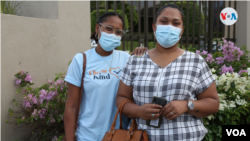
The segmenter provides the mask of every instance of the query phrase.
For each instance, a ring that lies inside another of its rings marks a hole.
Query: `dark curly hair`
[[[122,16],[114,12],[108,12],[100,16],[97,22],[97,24],[101,23],[108,20],[106,19],[111,16],[117,16],[122,20],[123,26],[123,30],[125,25],[123,18],[122,17]],[[91,34],[90,39],[94,39],[97,44],[98,42],[98,38],[96,38],[96,32],[95,31]]]

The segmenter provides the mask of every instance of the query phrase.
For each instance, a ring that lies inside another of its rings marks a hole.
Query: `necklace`
[[[111,67],[113,59],[113,51],[112,53],[112,57],[111,64],[110,64],[101,56],[103,59],[104,60],[107,62],[110,67],[109,71],[111,68]]]

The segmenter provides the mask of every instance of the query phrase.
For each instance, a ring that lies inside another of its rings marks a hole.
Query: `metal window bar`
[[[208,48],[208,52],[211,53],[212,52],[213,42],[213,17],[214,13],[213,15],[214,8],[213,10],[214,4],[214,2],[212,1],[210,1],[209,6],[209,33]]]
[[[108,1],[105,1],[105,12],[108,12]]]
[[[236,42],[235,33],[236,26],[237,22],[233,25],[233,42]],[[234,1],[234,9],[237,10],[237,3],[238,2]]]
[[[203,46],[205,50],[211,52],[213,45],[213,37],[220,38],[225,36],[225,29],[228,29],[227,38],[229,40],[235,41],[235,23],[232,27],[226,26],[219,21],[219,14],[221,10],[225,7],[225,2],[223,2],[223,6],[221,7],[221,1],[212,2],[214,1],[198,1],[198,5],[199,12],[195,13],[195,8],[197,8],[196,4],[197,2],[185,2],[185,6],[183,1],[175,1],[172,3],[178,4],[181,8],[181,9],[186,11],[185,15],[186,25],[183,25],[186,27],[185,30],[186,35],[181,37],[180,42],[180,48],[183,48],[183,42],[187,50],[190,43],[194,48],[197,44],[199,50]],[[133,41],[138,40],[138,47],[143,42],[145,47],[148,47],[148,41],[153,41],[155,45],[156,41],[154,35],[148,35],[148,33],[152,33],[152,29],[150,29],[151,25],[149,22],[151,17],[155,22],[156,17],[156,13],[159,8],[164,5],[163,1],[156,5],[157,1],[153,1],[151,7],[153,11],[149,13],[149,1],[137,1],[138,26],[138,30],[133,23],[133,14],[134,6],[132,1],[129,1],[128,3],[131,9],[129,13],[130,15],[129,19],[131,22],[129,23],[130,27],[129,35],[125,35],[122,39],[122,50],[128,50],[133,51],[134,47]],[[125,1],[119,1],[121,2],[114,1],[114,11],[117,11],[117,6],[119,2],[122,7],[122,16],[125,20]],[[97,21],[100,16],[99,7],[100,9],[101,2],[96,0],[96,15]],[[237,1],[230,1],[229,4],[230,7],[236,8]],[[199,27],[192,26],[191,31],[188,27],[192,24],[194,25],[197,18]],[[109,7],[107,1],[101,4],[105,4],[105,10],[107,13]],[[201,21],[202,14],[203,12],[204,17],[204,21]],[[204,37],[200,37],[203,35],[202,33],[204,30]],[[126,41],[130,41],[130,44],[127,44]],[[126,48],[126,45],[131,46],[128,48]],[[166,1],[165,3],[170,3],[170,1]],[[201,41],[204,41],[204,44],[201,44]],[[138,35],[134,32],[138,31]],[[222,31],[220,26],[223,26]],[[190,31],[192,34],[188,35]],[[189,18],[193,15],[192,19]],[[230,29],[231,31],[233,34],[230,33]],[[218,45],[218,42],[215,43]],[[215,48],[218,50],[218,47]],[[143,8],[141,7],[143,4]],[[215,13],[216,15],[212,14]]]
[[[199,21],[198,34],[198,50],[200,50],[200,42],[201,40],[200,38],[201,34],[200,36],[201,28],[201,1],[199,1]]]
[[[195,7],[196,3],[197,2],[193,1],[193,16],[192,14],[193,18],[193,20],[192,24],[193,22],[192,27],[192,47],[194,47],[195,37],[195,23],[194,25],[195,21]]]
[[[116,12],[117,8],[117,1],[114,1],[114,12]]]
[[[207,23],[206,25],[207,17],[207,1],[205,1],[205,9],[204,14],[205,12],[204,21],[204,50],[207,50],[206,44],[207,42],[207,37],[208,33],[207,35],[206,30]]]
[[[131,35],[130,39],[131,38],[130,42],[131,46],[130,50],[132,53],[133,49],[133,5],[131,0],[130,2],[130,37]]]
[[[138,14],[138,46],[140,46],[141,42],[141,1],[137,1],[138,5],[138,12],[137,10]]]
[[[232,27],[228,25],[228,36],[227,40],[231,39],[230,38],[230,27]],[[229,7],[231,7],[231,1],[229,1]]]
[[[182,48],[183,40],[181,37],[180,44],[180,48]],[[183,11],[183,0],[181,0],[181,8]],[[185,26],[184,24],[183,26]],[[183,22],[184,22],[184,21],[183,20]]]
[[[189,39],[188,41],[189,33],[189,1],[187,1],[187,6],[186,4],[187,12],[187,16],[186,14],[187,19],[186,26],[187,27],[186,30],[186,51],[188,47],[188,43]]]
[[[122,16],[124,20],[125,18],[125,5],[123,0],[122,2]],[[122,45],[123,47],[122,46],[124,52],[125,50],[125,37],[123,37],[122,41]]]
[[[96,12],[97,16],[96,14],[97,22],[99,18],[99,1],[96,1]]]
[[[148,47],[148,24],[149,26],[148,21],[148,2],[145,3],[145,7],[146,13],[145,11],[146,17],[146,22],[145,20],[146,30],[146,34],[144,35],[145,37],[145,42],[146,40],[145,46]]]

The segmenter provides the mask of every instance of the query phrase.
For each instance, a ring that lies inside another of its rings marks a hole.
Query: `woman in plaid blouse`
[[[129,99],[134,100],[135,103],[127,103],[123,109],[123,114],[130,118],[135,118],[139,129],[146,130],[151,141],[171,141],[175,140],[182,141],[195,141],[202,140],[207,132],[207,130],[204,126],[201,118],[208,116],[217,112],[219,107],[219,100],[214,79],[210,70],[203,58],[198,54],[180,49],[177,45],[184,31],[183,20],[184,18],[182,10],[176,5],[172,4],[168,4],[159,9],[156,16],[156,20],[152,25],[155,36],[157,40],[157,46],[153,49],[148,51],[143,57],[139,58],[132,56],[129,59],[121,74],[119,87],[116,100],[117,107],[125,99]],[[156,104],[151,104],[153,97],[159,97],[167,100],[167,104],[163,107]],[[159,128],[151,127],[146,124],[146,120],[156,121],[162,116],[163,118]]]

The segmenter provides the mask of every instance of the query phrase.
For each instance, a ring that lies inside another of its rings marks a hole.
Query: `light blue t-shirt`
[[[128,53],[122,51],[114,50],[112,54],[106,57],[103,57],[96,53],[95,48],[93,48],[85,52],[87,59],[85,76],[84,81],[84,89],[81,103],[77,129],[76,133],[78,141],[101,141],[104,136],[106,132],[108,132],[114,119],[115,115],[117,111],[116,104],[116,97],[119,84],[119,78],[122,70],[128,60],[130,56]],[[83,68],[83,57],[82,53],[77,53],[69,66],[65,81],[74,85],[80,87],[81,83],[82,74]],[[118,129],[120,121],[118,116],[116,123],[116,129]],[[128,123],[124,123],[123,119],[123,123],[128,125]],[[111,69],[109,68],[111,64]]]

